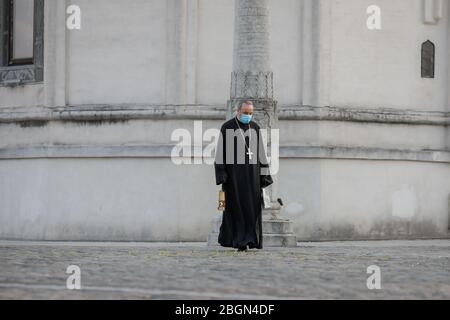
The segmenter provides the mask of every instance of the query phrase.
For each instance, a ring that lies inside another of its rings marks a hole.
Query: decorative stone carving
[[[14,86],[23,84],[43,81],[44,45],[44,0],[34,0],[34,28],[35,32],[34,37],[34,60],[33,64],[16,66],[7,66],[7,51],[4,45],[4,40],[0,41],[0,85]],[[7,32],[6,16],[2,13],[6,13],[6,1],[0,0],[0,7],[0,30],[3,35]]]

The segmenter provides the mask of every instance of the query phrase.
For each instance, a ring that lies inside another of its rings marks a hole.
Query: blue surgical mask
[[[249,124],[252,119],[252,115],[250,115],[242,114],[239,119],[242,123],[247,124]]]

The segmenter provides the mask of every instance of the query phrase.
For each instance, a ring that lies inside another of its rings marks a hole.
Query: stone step
[[[293,234],[263,234],[263,247],[296,247],[297,245],[297,240],[295,235]]]
[[[207,242],[208,246],[220,246],[219,242],[218,244],[218,239],[219,233],[213,232],[212,232],[208,234]]]
[[[297,247],[297,242],[295,234],[263,234],[263,247]],[[208,235],[208,246],[221,246],[218,242],[218,233],[213,232]]]
[[[266,234],[292,234],[294,230],[293,229],[293,225],[291,221],[281,220],[276,219],[272,220],[264,220],[263,218],[263,233]]]
[[[293,233],[293,225],[291,221],[279,219],[271,219],[269,220],[263,219],[263,233],[268,234],[278,234]],[[213,223],[213,232],[218,233],[220,230],[221,223],[221,219],[216,219]]]

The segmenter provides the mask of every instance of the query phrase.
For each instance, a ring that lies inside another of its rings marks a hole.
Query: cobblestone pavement
[[[413,241],[384,241],[299,243],[297,248],[265,248],[261,250],[253,249],[247,252],[237,252],[233,249],[207,246],[203,243],[79,243],[47,242],[16,242],[0,241],[0,299],[245,299],[431,299],[450,299],[450,240],[417,240]],[[69,265],[78,265],[81,269],[81,290],[67,290],[66,285],[67,276],[66,270]],[[366,283],[368,277],[367,268],[370,264],[381,267],[381,290],[368,290]]]

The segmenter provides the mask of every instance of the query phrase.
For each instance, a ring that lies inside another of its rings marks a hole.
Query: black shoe
[[[248,251],[248,246],[246,245],[244,246],[242,246],[238,248],[238,252],[241,252],[246,251],[244,252]]]

